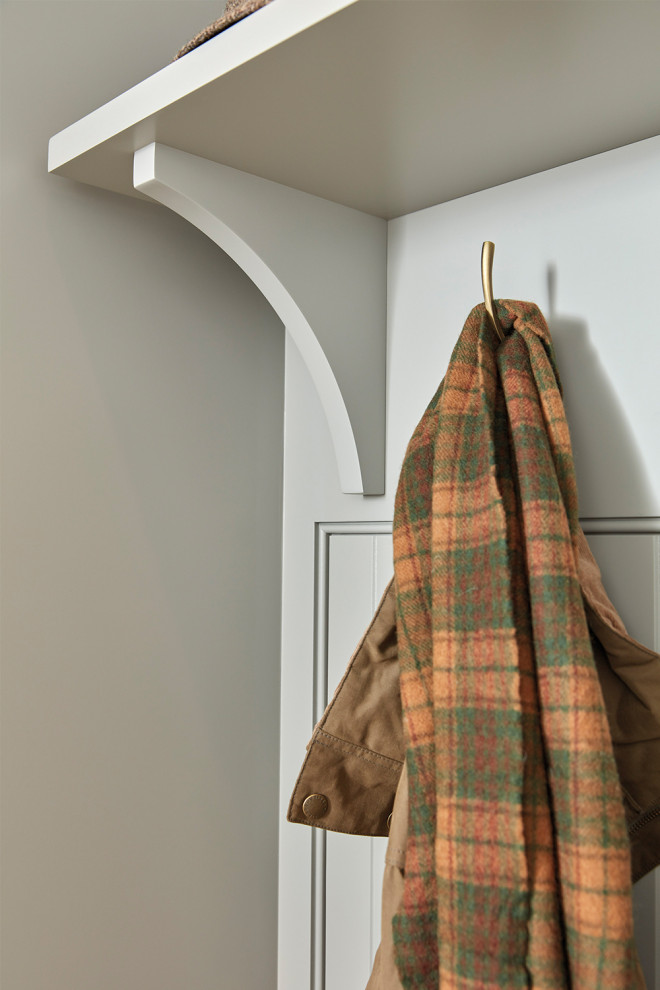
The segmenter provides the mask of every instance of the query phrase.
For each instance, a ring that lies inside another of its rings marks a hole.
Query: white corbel
[[[380,494],[384,493],[386,327],[386,277],[387,221],[319,197],[153,142],[134,153],[134,187],[179,214],[217,243],[246,273],[270,302],[298,347],[315,384],[327,418],[335,450],[342,490],[347,493]]]

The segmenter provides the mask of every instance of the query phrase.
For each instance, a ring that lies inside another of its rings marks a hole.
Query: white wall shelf
[[[276,0],[52,137],[49,146],[49,170],[128,195],[149,195],[196,223],[241,264],[275,307],[300,348],[321,397],[332,434],[343,491],[376,494],[384,492],[386,220],[655,135],[658,131],[660,4],[614,0],[608,3],[521,3],[516,0]],[[137,179],[133,180],[133,160],[137,152]]]
[[[660,90],[660,4],[619,0],[606,3],[573,2],[522,3],[511,0],[444,2],[440,0],[276,0],[54,136],[49,149],[49,170],[132,195],[132,154],[153,140],[387,219],[655,135],[660,129],[657,94]]]

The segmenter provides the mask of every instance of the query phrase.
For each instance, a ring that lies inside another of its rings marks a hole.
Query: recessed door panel
[[[639,534],[603,534],[588,536],[588,542],[601,569],[604,586],[623,620],[631,636],[653,649],[660,648],[660,586],[658,582],[660,571],[660,536]],[[633,889],[635,932],[640,961],[645,974],[648,990],[660,990],[660,867],[635,884]]]
[[[363,990],[368,980],[380,935],[381,890],[387,839],[328,833],[326,838],[325,903],[325,990]],[[329,539],[327,681],[330,698],[342,676],[349,660],[372,617],[383,590],[392,574],[391,536],[357,533],[351,534],[331,535]]]

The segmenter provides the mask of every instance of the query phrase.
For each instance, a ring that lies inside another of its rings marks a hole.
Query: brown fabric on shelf
[[[174,61],[211,39],[231,25],[251,14],[258,9],[273,1],[271,0],[227,0],[224,14],[197,34],[177,52]]]

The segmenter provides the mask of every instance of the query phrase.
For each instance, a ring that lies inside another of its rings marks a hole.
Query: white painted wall
[[[389,222],[388,491],[395,485],[407,441],[445,371],[451,352],[470,309],[482,299],[480,257],[483,240],[496,243],[492,283],[495,297],[535,301],[547,318],[555,343],[572,437],[582,516],[660,515],[660,446],[657,441],[657,425],[660,420],[660,391],[657,386],[660,361],[660,315],[657,304],[658,265],[657,232],[660,216],[660,136],[492,188]],[[512,130],[512,155],[521,136]]]
[[[284,330],[256,289],[216,246],[167,210],[46,174],[48,137],[166,63],[181,44],[222,11],[219,2],[22,2],[2,2],[3,180],[2,224],[3,736],[3,987],[10,990],[269,990],[276,979],[281,483]]]

